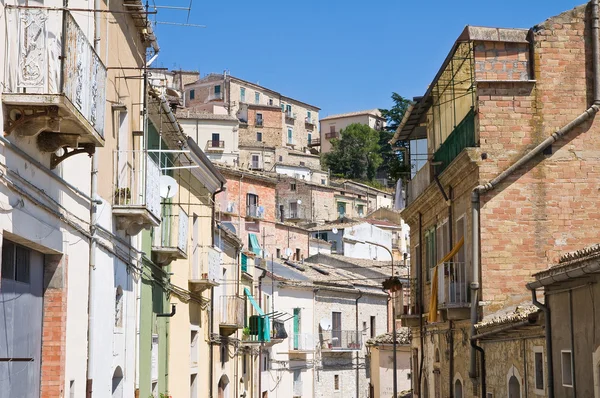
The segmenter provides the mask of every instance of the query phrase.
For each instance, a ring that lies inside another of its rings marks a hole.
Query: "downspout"
[[[573,318],[573,304],[572,289],[569,289],[568,293],[569,297],[569,321],[571,352],[572,381],[573,394],[573,398],[577,398],[576,372],[576,368],[575,363],[576,360],[575,355],[576,354],[575,347],[574,329]]]
[[[258,372],[258,396],[261,397],[262,395],[262,351],[264,347],[264,342],[261,342],[259,351]],[[259,281],[258,285],[259,293],[259,306],[263,305],[262,304],[262,280],[266,277],[267,273],[267,269],[264,269],[261,275],[258,279]]]
[[[448,343],[450,352],[449,357],[449,398],[453,398],[454,396],[453,380],[454,370],[454,352],[453,329],[453,321],[449,319],[448,326],[449,339]],[[448,224],[449,246],[450,248],[454,247],[453,240],[453,230],[452,226],[454,225],[452,207],[454,196],[453,188],[450,186],[448,189]]]
[[[599,32],[600,28],[599,19],[599,0],[590,0],[592,28],[591,32],[593,76],[594,80],[593,87],[593,104],[580,115],[564,126],[556,131],[500,174],[489,182],[478,186],[473,189],[471,199],[473,208],[472,212],[473,232],[472,256],[473,272],[471,286],[471,336],[475,336],[475,327],[478,317],[479,269],[479,218],[480,196],[492,190],[516,170],[524,165],[541,153],[548,147],[574,129],[595,116],[600,110],[600,53]],[[474,341],[471,341],[470,377],[476,378],[476,352],[478,348]],[[486,380],[482,380],[483,387]],[[484,361],[482,352],[482,365]],[[482,373],[482,378],[486,377]]]
[[[532,303],[537,307],[544,312],[545,329],[546,351],[547,369],[548,391],[548,398],[554,398],[554,382],[553,361],[552,342],[551,323],[550,310],[548,306],[548,296],[545,297],[545,304],[540,303],[537,299],[537,291],[534,289],[532,289]]]
[[[209,378],[208,376],[209,382],[209,398],[213,398],[213,384],[214,372],[213,368],[214,364],[214,352],[213,354],[214,348],[211,339],[212,339],[213,331],[214,313],[213,309],[214,297],[214,288],[210,288],[210,300],[211,304],[209,307]]]
[[[359,294],[355,301],[355,317],[356,339],[357,344],[359,340],[359,311],[358,302],[363,295],[362,291],[359,290]],[[357,350],[356,355],[356,378],[355,376],[356,384],[356,397],[359,398],[360,394],[359,393],[359,389],[360,385],[359,380],[360,377],[359,372],[359,354]]]
[[[422,246],[423,242],[422,238],[423,234],[422,229],[422,213],[419,212],[419,249],[421,253],[416,257],[418,258],[417,265],[417,284],[416,284],[418,291],[416,296],[418,300],[417,304],[420,328],[420,359],[418,381],[418,386],[413,386],[413,389],[421,393],[421,387],[423,370],[424,360],[424,353],[423,349],[424,345],[423,322],[423,309],[422,305],[423,299],[422,278]]]
[[[318,366],[317,365],[317,360],[313,361],[313,369],[312,398],[316,398],[316,388],[317,370]],[[313,308],[315,308],[317,299],[317,295],[320,289],[321,288],[315,288],[317,289],[313,289]],[[316,321],[316,311],[313,310],[313,328],[315,327]],[[316,329],[318,333],[318,329],[319,327],[317,324]],[[318,352],[315,346],[315,353],[317,353]]]
[[[89,259],[88,300],[88,329],[86,381],[86,397],[92,398],[93,392],[93,369],[94,361],[92,343],[94,340],[94,331],[95,327],[94,323],[95,311],[94,307],[95,285],[96,254],[97,248],[97,205],[102,203],[98,197],[98,154],[94,151],[91,162],[90,191],[91,200],[90,207],[90,234]],[[97,54],[100,49],[100,12],[94,12],[94,48]],[[94,0],[94,10],[100,10],[100,0]],[[63,33],[63,44],[65,37]]]

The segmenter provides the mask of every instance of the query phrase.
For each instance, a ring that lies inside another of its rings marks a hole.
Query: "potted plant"
[[[242,339],[247,341],[250,335],[250,328],[248,327],[244,327],[243,330],[243,335]]]
[[[125,204],[130,204],[131,194],[130,188],[126,187],[127,188],[119,188],[115,189],[114,197],[115,203],[116,203],[120,205]]]

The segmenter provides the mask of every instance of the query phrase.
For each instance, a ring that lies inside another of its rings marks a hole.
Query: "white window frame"
[[[534,378],[533,383],[534,393],[537,395],[545,395],[546,376],[545,371],[545,365],[544,367],[545,362],[544,349],[542,346],[534,346],[532,349],[533,353],[534,375],[533,373]],[[536,376],[537,378],[536,359],[536,354],[542,354],[542,389],[537,389],[537,383]]]
[[[561,383],[563,387],[573,388],[573,361],[572,350],[561,350]],[[570,361],[569,366],[571,378],[571,384],[565,384],[564,375],[565,363],[564,365],[563,358],[563,354],[565,353],[569,353],[570,357]]]

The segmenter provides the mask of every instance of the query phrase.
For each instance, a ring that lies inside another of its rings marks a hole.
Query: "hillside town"
[[[465,26],[421,95],[407,100],[393,91],[394,108],[348,109],[345,113],[324,114],[319,106],[258,83],[262,76],[237,77],[228,70],[210,73],[156,66],[161,41],[149,16],[160,8],[138,0],[106,1],[9,1],[0,3],[1,110],[4,133],[0,139],[0,398],[227,398],[574,397],[600,397],[600,298],[600,123],[595,120],[600,108],[600,5],[593,0],[527,28]]]

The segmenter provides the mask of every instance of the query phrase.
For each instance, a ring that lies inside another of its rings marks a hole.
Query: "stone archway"
[[[220,379],[218,385],[218,398],[229,398],[229,379],[227,375],[223,375]]]

